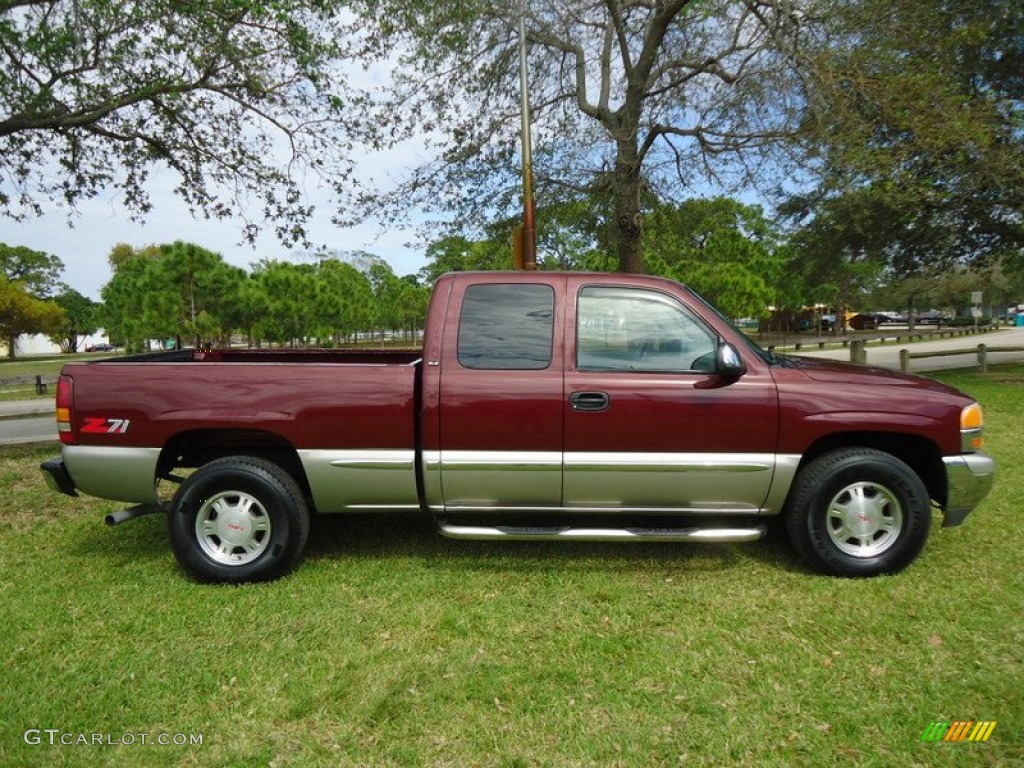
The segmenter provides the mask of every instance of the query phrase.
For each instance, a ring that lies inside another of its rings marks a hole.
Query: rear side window
[[[458,339],[458,361],[464,368],[494,370],[540,370],[551,365],[552,355],[554,292],[550,286],[530,284],[488,284],[469,286],[463,299]]]

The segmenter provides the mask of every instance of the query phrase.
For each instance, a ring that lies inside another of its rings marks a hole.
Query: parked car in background
[[[907,320],[906,316],[895,312],[878,312],[873,314],[877,326],[889,324],[906,324]]]
[[[875,314],[865,313],[857,313],[848,319],[848,323],[851,328],[858,331],[873,330],[877,328],[878,322]]]
[[[918,314],[916,317],[916,323],[924,325],[939,325],[948,320],[945,314],[936,310],[930,310]]]
[[[114,351],[115,348],[114,345],[107,343],[100,343],[98,344],[90,345],[86,347],[85,351],[90,353],[93,352],[105,352]]]

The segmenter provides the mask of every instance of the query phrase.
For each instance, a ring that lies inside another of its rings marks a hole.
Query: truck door
[[[567,507],[579,509],[710,513],[755,512],[764,504],[774,473],[778,415],[776,391],[767,367],[751,365],[746,375],[727,379],[712,372],[719,335],[677,296],[657,288],[588,283],[581,277],[570,283],[577,299],[569,302],[567,333],[574,333],[566,366],[564,503]]]
[[[535,276],[522,280],[515,276],[502,276],[500,283],[455,281],[448,303],[448,317],[458,316],[458,323],[446,322],[440,366],[438,454],[433,468],[439,470],[444,511],[537,510],[556,508],[562,503],[562,466],[563,334],[553,332],[561,326],[556,317],[565,278],[540,283]],[[427,457],[428,475],[433,462]]]

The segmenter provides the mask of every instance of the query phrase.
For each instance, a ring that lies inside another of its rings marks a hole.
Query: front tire
[[[839,576],[870,576],[897,572],[905,568],[918,556],[928,537],[931,521],[931,507],[928,493],[922,481],[910,467],[893,455],[873,449],[855,448],[834,451],[814,459],[798,475],[785,510],[787,532],[794,547],[814,569],[827,574]]]
[[[309,533],[309,514],[302,492],[293,478],[275,463],[252,457],[236,456],[217,460],[203,466],[183,482],[174,497],[169,515],[169,531],[173,551],[181,567],[193,578],[202,582],[241,583],[276,579],[291,571],[301,558]]]

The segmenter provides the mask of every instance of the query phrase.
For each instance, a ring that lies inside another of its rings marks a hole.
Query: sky
[[[112,277],[107,258],[114,245],[121,242],[137,247],[183,240],[221,254],[227,262],[248,270],[253,262],[266,258],[285,258],[297,254],[279,243],[271,230],[262,234],[254,247],[242,240],[243,224],[241,220],[208,220],[193,218],[186,207],[171,191],[173,180],[170,174],[154,173],[149,187],[154,208],[142,223],[132,221],[128,211],[120,205],[115,192],[81,203],[78,211],[69,216],[67,210],[55,208],[43,216],[17,222],[0,218],[0,242],[15,246],[21,245],[59,257],[65,265],[62,280],[83,295],[99,301],[101,288]],[[422,248],[408,245],[416,239],[413,231],[388,229],[372,220],[352,229],[341,229],[330,222],[330,203],[326,199],[317,203],[317,213],[308,228],[313,243],[338,251],[366,251],[384,258],[398,275],[415,274],[426,264]],[[388,158],[385,165],[394,168],[398,158]],[[372,166],[363,171],[373,174]]]

